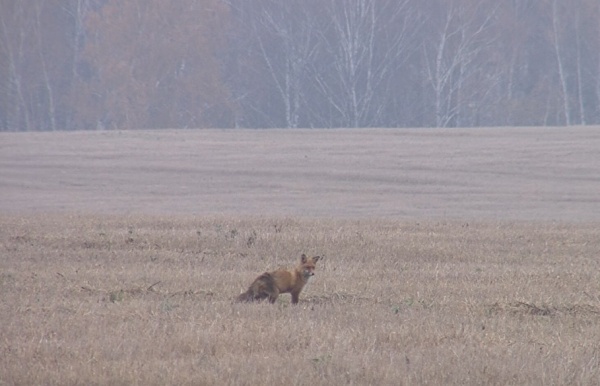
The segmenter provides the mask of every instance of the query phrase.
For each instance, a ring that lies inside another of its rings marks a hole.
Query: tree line
[[[600,124],[600,3],[596,0],[303,0],[180,0],[173,2],[157,0],[0,0],[0,131],[74,130],[95,129],[241,127],[253,128],[338,127],[447,127]]]

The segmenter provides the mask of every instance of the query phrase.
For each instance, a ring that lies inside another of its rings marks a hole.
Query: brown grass
[[[597,384],[600,377],[600,207],[598,174],[600,139],[598,127],[428,130],[233,130],[28,133],[0,133],[0,384],[235,385],[430,384]],[[294,264],[302,253],[325,256],[295,308],[285,294],[274,304],[239,304],[232,301],[260,272]]]
[[[308,385],[363,384],[595,384],[600,378],[600,229],[596,224],[574,223],[359,220],[333,220],[275,217],[106,215],[44,214],[14,215],[0,215],[0,384],[196,384],[289,384]],[[301,252],[325,255],[295,308],[285,294],[274,304],[239,304],[232,301],[261,271],[295,264]]]

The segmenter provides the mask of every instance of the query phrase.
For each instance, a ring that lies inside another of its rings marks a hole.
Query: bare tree
[[[47,105],[48,110],[47,115],[50,125],[49,129],[55,132],[57,128],[56,121],[56,114],[55,91],[53,83],[54,78],[51,78],[49,74],[48,65],[44,48],[47,46],[43,39],[43,28],[41,18],[43,3],[38,3],[34,5],[35,9],[35,33],[37,44],[37,49],[43,80],[45,91],[46,89]]]
[[[307,69],[314,57],[317,45],[314,17],[310,13],[309,3],[289,2],[283,2],[275,0],[260,2],[261,7],[257,9],[257,16],[252,19],[252,32],[256,40],[270,79],[283,105],[284,119],[283,126],[290,128],[297,128],[300,122],[302,114],[306,111],[305,83],[307,82]]]
[[[0,36],[0,51],[3,64],[0,69],[2,78],[0,93],[0,104],[4,112],[5,117],[4,127],[10,130],[23,130],[28,131],[33,129],[30,109],[25,89],[27,62],[31,40],[30,31],[34,28],[31,24],[33,20],[30,16],[28,5],[18,1],[5,1],[0,4],[0,27],[2,28]]]
[[[552,0],[552,37],[553,47],[556,55],[558,74],[560,83],[560,87],[563,105],[563,111],[566,125],[571,125],[571,115],[569,97],[569,92],[567,82],[567,75],[564,67],[565,67],[563,55],[563,48],[560,33],[560,22],[559,11],[557,3],[557,0]]]
[[[436,31],[435,27],[439,22],[435,19],[430,19],[428,24],[434,32],[431,38],[425,41],[423,48],[426,78],[433,92],[434,120],[436,127],[443,127],[461,125],[461,114],[471,103],[476,105],[482,103],[481,92],[491,89],[498,81],[498,77],[489,73],[490,69],[482,58],[482,53],[492,44],[494,37],[488,33],[493,23],[497,6],[490,7],[486,0],[480,0],[475,4],[464,1],[452,1],[439,9],[441,22],[441,28]],[[488,71],[488,84],[482,84],[476,81],[474,88],[468,89],[464,85],[482,71]],[[474,106],[471,108],[477,110],[481,106]]]
[[[68,14],[75,1],[41,0],[24,1],[5,0],[0,3],[0,71],[0,111],[5,111],[2,127],[11,130],[56,130],[64,128],[71,108],[66,97],[72,84],[74,75],[70,69],[72,65],[69,61],[73,57],[76,48],[68,42],[74,29]]]
[[[316,89],[329,107],[329,113],[338,118],[322,120],[339,125],[349,127],[366,127],[386,125],[384,114],[391,98],[390,93],[400,92],[391,87],[391,79],[396,72],[400,71],[414,47],[410,40],[419,26],[419,19],[414,12],[409,0],[396,1],[380,0],[351,0],[342,2],[328,0],[321,15],[330,21],[329,30],[322,30],[323,50],[315,71]]]
[[[564,95],[572,102],[568,113],[573,114],[576,100],[581,122],[588,122],[589,110],[598,93],[587,80],[596,70],[591,64],[591,27],[561,18],[571,17],[563,6],[553,29],[551,5],[557,1],[516,0],[501,2],[489,0],[407,0],[398,2],[379,0],[322,1],[318,4],[307,1],[281,4],[270,0],[259,0],[252,2],[235,1],[253,24],[243,32],[254,37],[248,46],[255,59],[244,62],[252,80],[244,83],[244,92],[238,93],[244,111],[257,118],[251,121],[286,127],[301,125],[333,127],[380,126],[459,126],[513,124],[559,124],[562,119],[555,112],[566,110],[556,101]],[[578,0],[573,7],[587,16],[592,1]],[[558,57],[562,65],[561,76],[555,71]],[[575,23],[576,30],[565,30],[565,24]]]

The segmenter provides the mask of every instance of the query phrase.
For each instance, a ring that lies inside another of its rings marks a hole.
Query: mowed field
[[[600,374],[600,127],[432,130],[244,130],[0,133],[0,384],[244,385],[421,384],[599,384]],[[297,306],[291,306],[289,295],[281,295],[276,304],[240,304],[233,301],[260,272],[297,264],[301,253],[324,256]]]
[[[79,211],[96,213],[211,214],[353,218],[474,218],[478,219],[600,221],[600,127],[575,127],[571,128],[537,128],[381,130],[231,130],[26,133],[0,133],[0,211],[7,213]]]

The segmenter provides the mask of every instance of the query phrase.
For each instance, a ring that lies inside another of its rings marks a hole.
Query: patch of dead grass
[[[182,217],[63,215],[0,216],[0,384],[486,384],[592,384],[600,378],[600,331],[599,228],[597,224],[408,222],[373,220],[317,220],[288,218]],[[237,304],[233,300],[260,273],[282,266],[293,266],[302,252],[324,256],[296,307],[285,294],[274,304]]]

